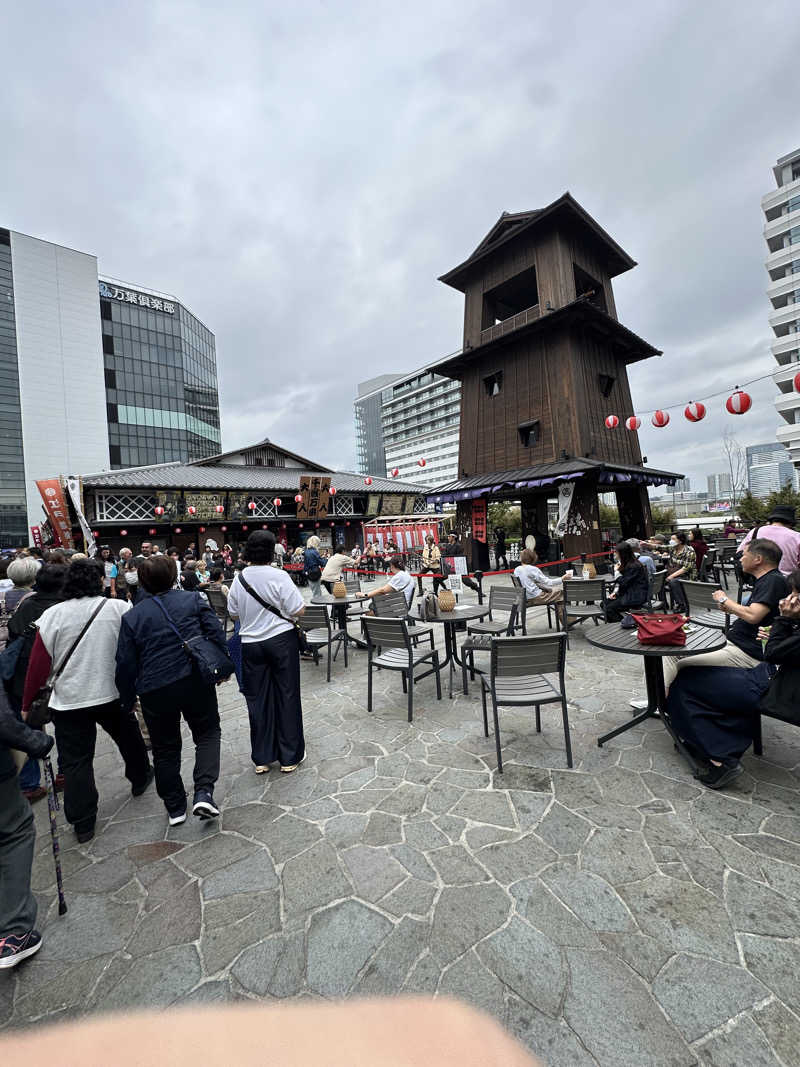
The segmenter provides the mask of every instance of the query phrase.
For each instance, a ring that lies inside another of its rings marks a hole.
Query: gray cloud
[[[110,3],[17,5],[4,14],[10,47],[4,57],[4,166],[0,174],[1,224],[98,254],[102,271],[178,294],[216,333],[226,448],[267,435],[305,454],[339,465],[353,465],[352,401],[358,381],[380,373],[409,370],[455,349],[461,344],[462,298],[435,280],[471,250],[502,211],[546,204],[568,188],[642,265],[616,282],[620,319],[666,352],[663,358],[632,369],[637,406],[684,402],[771,370],[760,196],[770,188],[774,158],[796,147],[796,99],[790,88],[800,40],[794,3],[631,3],[610,5],[503,2],[388,5],[299,3],[277,13],[259,4],[143,3],[132,7]],[[777,423],[770,381],[754,388],[754,412],[735,421],[714,400],[704,423],[691,427],[676,410],[666,431],[643,430],[642,445],[651,463],[699,476],[721,467],[719,440],[727,420],[745,443],[772,439]]]

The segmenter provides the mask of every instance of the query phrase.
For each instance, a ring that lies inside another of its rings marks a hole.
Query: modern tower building
[[[383,477],[398,468],[400,479],[429,487],[455,477],[458,469],[460,407],[460,383],[434,374],[425,367],[406,376],[383,376],[360,384],[354,406],[358,465],[360,473]],[[425,467],[418,466],[419,459],[425,459]]]
[[[63,474],[177,460],[188,461],[221,452],[214,337],[175,297],[98,277],[97,257],[6,229],[0,229],[0,430],[0,548],[30,543],[30,529],[42,519],[42,502],[35,482]]]
[[[788,449],[795,466],[800,466],[800,394],[794,389],[793,380],[800,368],[800,233],[800,148],[778,160],[773,169],[777,188],[761,198],[765,219],[764,234],[768,248],[767,268],[769,279],[767,293],[773,306],[768,320],[776,336],[771,347],[777,365],[772,377],[781,392],[774,404],[784,423],[777,431],[777,439]]]
[[[797,474],[788,451],[782,444],[776,442],[750,446],[746,447],[746,453],[748,488],[754,497],[764,497],[790,483],[795,488],[797,484]]]
[[[732,491],[731,478],[729,473],[715,473],[707,476],[707,492],[709,501],[714,502],[725,500],[731,496]]]

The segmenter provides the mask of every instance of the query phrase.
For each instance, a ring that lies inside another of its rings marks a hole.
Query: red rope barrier
[[[546,568],[569,563],[597,558],[607,558],[614,554],[609,550],[596,553],[563,558],[553,561],[539,563],[540,568]],[[368,570],[370,569],[354,568],[343,568],[343,572],[369,576],[386,576],[387,570]],[[413,578],[436,577],[438,572],[427,571],[420,572],[407,571]],[[513,574],[513,569],[504,569],[506,570],[482,571],[483,577],[499,575]],[[473,570],[470,574],[475,574]]]

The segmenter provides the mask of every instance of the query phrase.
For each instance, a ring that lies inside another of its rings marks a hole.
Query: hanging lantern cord
[[[661,405],[661,409],[655,409],[648,411],[636,411],[632,413],[641,417],[654,414],[656,410],[668,411],[672,408],[684,407],[683,403],[675,403],[670,405]],[[730,393],[729,388],[726,388],[699,398],[700,402],[704,402]],[[745,382],[744,387],[772,378],[773,374],[771,372],[756,378]],[[740,386],[736,384],[734,391],[740,390]],[[692,401],[693,403],[698,401]]]

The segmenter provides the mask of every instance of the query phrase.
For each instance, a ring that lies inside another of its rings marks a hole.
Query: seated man
[[[360,592],[355,595],[361,599],[377,597],[398,590],[404,593],[407,604],[410,608],[414,593],[414,580],[406,570],[402,561],[399,557],[393,557],[389,562],[390,577],[387,584],[369,592]]]
[[[535,550],[525,548],[520,554],[520,564],[515,569],[513,573],[525,589],[528,604],[534,604],[559,603],[563,601],[563,586],[562,579],[558,577],[550,578],[545,575],[542,570],[534,565],[539,561]]]
[[[709,788],[723,788],[743,772],[740,759],[752,742],[759,706],[774,670],[769,664],[780,663],[782,672],[795,671],[800,663],[800,570],[796,570],[788,577],[793,593],[779,602],[780,615],[769,630],[761,628],[758,635],[766,661],[748,669],[729,667],[724,669],[709,667],[681,672],[671,687],[666,709],[671,725],[695,757],[704,765],[695,777]],[[786,714],[793,714],[794,709],[785,708]]]
[[[759,626],[769,626],[777,615],[780,601],[788,595],[789,588],[785,578],[778,569],[782,550],[771,540],[758,538],[751,541],[742,554],[742,567],[744,572],[751,575],[755,580],[749,604],[745,606],[731,599],[721,589],[712,594],[721,611],[737,616],[728,632],[726,645],[719,651],[683,658],[666,658],[664,662],[665,685],[668,690],[679,671],[701,667],[732,667],[755,668],[764,658],[762,644],[758,637]]]

